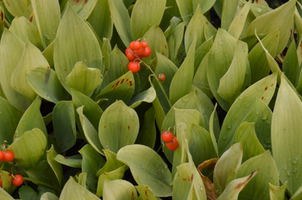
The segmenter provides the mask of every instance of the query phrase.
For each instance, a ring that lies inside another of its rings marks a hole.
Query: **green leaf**
[[[112,151],[117,152],[121,148],[127,145],[134,144],[138,134],[139,128],[139,121],[137,113],[132,109],[128,107],[121,101],[117,101],[107,108],[103,114],[100,120],[98,132],[100,141],[103,147]]]
[[[80,61],[75,64],[75,65],[71,72],[66,78],[66,83],[69,87],[79,91],[80,92],[86,95],[91,96],[92,92],[102,83],[103,78],[99,69],[93,68],[88,68],[85,63],[85,61]]]
[[[154,194],[148,185],[139,185],[134,187],[136,187],[136,189],[140,195],[139,197],[143,200],[157,200],[156,196]]]
[[[242,32],[244,28],[251,6],[251,3],[249,2],[244,5],[244,6],[236,16],[229,26],[228,31],[235,39],[239,39]]]
[[[9,30],[5,29],[2,35],[0,46],[0,83],[4,93],[8,101],[15,107],[19,110],[25,111],[30,104],[29,99],[24,96],[13,89],[11,85],[11,78],[12,74],[18,63],[22,55],[25,44],[21,39]]]
[[[280,171],[280,175],[279,177],[282,183],[288,182],[287,188],[290,194],[294,194],[299,188],[302,184],[302,180],[298,178],[301,170],[302,159],[299,146],[301,143],[302,137],[300,136],[300,132],[302,125],[299,119],[302,117],[302,105],[301,101],[295,92],[288,83],[282,74],[281,80],[281,84],[278,92],[273,114],[272,123],[272,142],[274,159],[278,168]]]
[[[278,46],[276,54],[277,54],[281,53],[286,46],[287,45],[290,34],[290,29],[292,29],[293,20],[294,16],[296,0],[292,0],[267,13],[260,16],[253,21],[250,25],[247,32],[247,37],[255,34],[255,29],[257,29],[257,33],[261,35],[265,35],[270,33],[276,30],[276,29],[280,29],[279,43]]]
[[[296,44],[294,40],[293,39],[287,51],[286,56],[283,63],[283,68],[285,76],[289,79],[294,86],[298,86],[299,76],[300,72],[300,68],[298,60],[298,57],[296,49]]]
[[[233,145],[232,144],[231,148],[224,152],[220,158],[219,159],[215,166],[213,174],[213,180],[216,190],[217,194],[221,194],[228,186],[229,182],[233,180],[234,178],[234,174],[236,171],[240,166],[242,161],[243,151],[241,143],[237,143]]]
[[[6,140],[8,144],[12,143],[14,136],[15,131],[19,121],[23,113],[11,105],[7,100],[2,97],[0,97],[0,128],[1,126],[0,133],[0,142],[1,144]]]
[[[18,64],[14,70],[11,76],[11,84],[14,89],[25,96],[30,100],[33,101],[37,95],[31,87],[28,82],[26,78],[26,73],[30,71],[39,67],[49,68],[49,65],[47,61],[38,48],[37,48],[32,44],[28,41],[27,41],[24,48],[23,54]]]
[[[275,30],[262,39],[262,45],[259,43],[253,47],[249,54],[248,59],[250,63],[251,73],[251,79],[252,83],[253,83],[268,75],[270,71],[270,68],[267,59],[265,51],[262,46],[263,45],[266,49],[272,56],[277,56],[276,51],[278,46],[280,33],[280,29],[276,30]]]
[[[222,2],[223,6],[222,7],[221,26],[224,30],[228,30],[232,22],[235,17],[237,7],[239,3],[239,0],[226,0]]]
[[[20,138],[16,141],[11,144],[8,149],[13,151],[15,155],[14,161],[18,163],[18,166],[26,168],[30,168],[35,167],[38,163],[42,155],[44,154],[47,143],[46,137],[45,136],[43,132],[37,128],[32,129],[34,130],[24,132]]]
[[[121,0],[111,0],[113,1],[108,1],[109,4],[110,14],[115,27],[119,35],[125,46],[129,46],[130,42],[134,40],[134,38],[131,32],[130,23],[130,18],[128,12],[128,11],[125,6]]]
[[[40,112],[41,100],[41,98],[40,97],[36,97],[36,98],[30,106],[25,112],[21,118],[15,132],[14,141],[15,141],[22,136],[22,135],[25,131],[29,131],[35,128],[37,128],[41,130],[45,135],[46,138],[47,136],[47,132],[43,117],[42,116]]]
[[[104,65],[102,67],[102,53],[96,37],[93,32],[87,24],[82,20],[79,17],[69,4],[68,4],[59,26],[56,39],[54,45],[54,63],[56,72],[61,83],[68,92],[70,92],[70,87],[66,83],[66,78],[73,68],[76,62],[85,60],[87,67],[92,68],[96,68],[103,72]]]
[[[42,195],[40,200],[59,200],[59,199],[55,194],[48,192],[47,192]]]
[[[188,24],[191,18],[193,11],[194,13],[192,0],[176,0],[177,5],[181,16],[182,20]]]
[[[125,170],[126,172],[127,166],[125,165],[122,166],[112,171],[104,173],[103,174],[99,176],[98,181],[97,191],[97,195],[101,197],[103,195],[104,185],[105,180],[113,180],[122,179],[124,176]]]
[[[131,172],[135,180],[139,184],[148,185],[155,195],[161,197],[171,196],[172,190],[170,183],[172,182],[172,176],[170,171],[165,163],[157,153],[150,148],[143,145],[128,145],[119,150],[117,154],[117,159],[121,161],[130,167]],[[134,155],[136,159],[132,159]],[[152,163],[152,165],[149,164]]]
[[[83,106],[76,109],[76,110],[79,115],[81,125],[83,129],[85,137],[89,144],[97,151],[101,154],[103,155],[103,153],[102,151],[104,147],[102,145],[99,140],[97,129],[98,126],[96,127],[93,126],[92,122],[87,118],[83,112],[83,108],[86,106]]]
[[[16,0],[6,0],[8,1],[4,1],[5,6],[10,13],[14,16],[22,16],[22,15],[26,9],[27,9],[31,2],[30,0],[20,0],[22,1]]]
[[[249,182],[258,172],[259,171],[253,171],[250,175],[240,178],[234,180],[229,183],[223,193],[219,196],[217,200],[237,200],[238,198],[239,192],[241,192]],[[244,198],[246,198],[245,196]]]
[[[277,74],[273,74],[257,82],[245,90],[235,101],[229,110],[226,116],[222,125],[218,143],[219,154],[221,154],[230,147],[234,140],[234,136],[239,125],[246,119],[253,109],[255,113],[251,115],[252,119],[259,121],[264,121],[259,123],[259,126],[267,124],[266,126],[270,126],[269,124],[271,123],[269,118],[270,112],[263,108],[263,106],[259,105],[258,110],[258,117],[257,114],[257,108],[254,110],[257,97],[261,101],[267,106],[274,94],[276,86],[277,78]],[[270,142],[267,139],[267,134],[261,141],[261,144],[263,140],[265,144]],[[259,127],[259,130],[270,130],[266,127]],[[260,110],[264,114],[262,115],[259,114]],[[264,118],[264,120],[261,119]]]
[[[216,111],[217,105],[216,103],[214,110],[213,108],[213,111],[209,120],[209,131],[211,138],[212,143],[217,156],[219,155],[217,142],[216,142],[219,137],[218,133],[220,132],[219,128],[220,129],[217,115]]]
[[[41,42],[40,34],[38,30],[34,25],[34,24],[29,21],[29,20],[22,16],[14,18],[10,27],[9,30],[15,34],[21,39],[25,42],[28,41],[41,50],[43,49],[42,40]]]
[[[215,2],[215,0],[206,0],[208,1],[200,0],[194,0],[192,1],[193,5],[193,9],[197,8],[198,4],[199,5],[202,11],[202,13],[205,13],[210,10],[213,6]]]
[[[107,38],[111,39],[113,31],[113,22],[110,16],[110,13],[109,4],[107,0],[98,0],[93,10],[88,19],[88,21],[91,25],[96,33],[100,39]]]
[[[270,200],[284,200],[285,192],[287,187],[287,183],[283,184],[285,185],[280,186],[276,185],[278,186],[272,185],[274,184],[269,183],[270,191]],[[292,200],[292,198],[290,199]]]
[[[248,47],[246,43],[239,41],[237,41],[233,59],[229,68],[225,74],[223,75],[219,81],[219,86],[217,92],[222,98],[226,100],[231,104],[232,104],[240,93],[245,80],[245,75],[247,70],[248,56]]]
[[[89,16],[93,10],[95,6],[96,5],[98,0],[89,0],[91,1],[85,0],[68,0],[68,1],[72,7],[77,13],[81,19],[86,20]]]
[[[243,157],[242,161],[244,162],[250,158],[261,154],[265,151],[258,139],[254,128],[254,123],[244,122],[238,127],[236,135],[235,143],[241,142],[243,150]]]
[[[106,157],[106,161],[107,161],[103,167],[97,171],[96,175],[99,176],[106,173],[107,172],[113,171],[123,166],[124,164],[116,159],[116,153],[113,152],[109,150],[104,149],[103,151],[104,151]]]
[[[47,161],[50,166],[55,174],[58,181],[60,187],[62,186],[63,182],[63,169],[60,163],[56,162],[54,159],[58,154],[55,150],[53,146],[53,144],[50,149],[46,151],[47,155]]]
[[[169,58],[174,61],[177,56],[177,54],[182,43],[184,32],[185,22],[181,22],[183,23],[180,23],[173,29],[171,34],[169,34],[168,38],[167,36],[167,40],[169,52]],[[173,17],[171,21],[172,21],[174,17]]]
[[[204,73],[206,72],[201,69],[205,69],[206,68],[202,66],[201,63],[202,62],[204,57],[207,55],[211,48],[213,44],[213,37],[211,37],[205,41],[196,49],[195,53],[194,70],[194,76],[193,83],[196,83],[195,79],[199,77],[201,75],[196,73],[198,69]]]
[[[133,109],[137,107],[143,102],[152,103],[153,101],[156,97],[156,92],[154,88],[152,87],[150,87],[150,88],[144,91],[137,95],[133,98],[127,103],[131,109],[132,107]]]
[[[65,185],[60,196],[60,200],[80,199],[83,200],[98,200],[100,199],[88,190],[80,185],[76,182],[75,181],[71,176]]]
[[[53,69],[49,68],[41,67],[39,67],[34,69],[27,72],[26,75],[26,79],[30,86],[33,90],[35,92],[40,96],[48,101],[50,101],[54,103],[57,103],[62,100],[66,98],[66,93],[59,80],[56,73]]]
[[[256,176],[249,183],[239,194],[239,198],[244,198],[248,197],[256,199],[262,198],[267,199],[269,199],[269,195],[270,191],[269,184],[270,183],[274,185],[278,185],[279,183],[278,172],[275,162],[270,153],[270,151],[267,151],[263,153],[248,160],[241,165],[236,172],[236,178],[240,178],[245,176],[251,173],[255,170],[259,170]]]
[[[12,177],[10,173],[10,172],[4,170],[0,170],[1,174],[2,185],[1,190],[2,188],[5,192],[10,193],[12,193],[16,188],[12,185],[11,180],[12,182]]]
[[[137,192],[135,188],[130,182],[123,180],[115,180],[109,181],[111,180],[105,180],[104,182],[103,195],[103,199],[105,200],[109,200],[113,199],[118,200],[132,200],[137,198]]]
[[[64,152],[71,148],[75,143],[76,141],[76,133],[75,114],[73,105],[71,101],[60,101],[53,109],[53,116],[52,114],[53,122],[54,132],[56,139],[57,144],[58,152]]]
[[[1,187],[0,190],[0,195],[2,199],[3,200],[14,200],[14,198],[10,195]]]
[[[81,168],[82,163],[82,159],[81,155],[74,155],[69,157],[65,157],[59,154],[57,155],[53,158],[56,162],[57,162],[64,165],[74,168]]]
[[[52,69],[54,69],[54,62],[53,58],[54,50],[54,41],[46,47],[42,53],[44,57],[45,57],[49,64]]]
[[[188,25],[186,30],[184,39],[185,47],[187,54],[191,44],[194,40],[195,34],[197,38],[195,49],[199,48],[201,44],[205,42],[207,40],[212,36],[216,34],[216,30],[215,28],[208,20],[203,14],[202,10],[201,10],[200,6],[198,6],[193,16]],[[209,35],[205,33],[210,33]]]
[[[59,2],[55,1],[50,1],[44,0],[36,1],[32,0],[32,5],[35,18],[40,35],[41,39],[43,43],[43,47],[46,48],[55,39],[57,30],[60,22],[61,17],[60,8]]]
[[[132,11],[130,23],[131,31],[133,35],[135,40],[136,40],[142,37],[151,27],[155,25],[159,25],[162,19],[164,12],[166,4],[166,0],[151,0],[147,1],[141,0],[137,0],[134,6]],[[148,15],[143,12],[147,10],[148,10]]]
[[[170,94],[169,92],[170,100],[172,105],[178,100],[182,97],[190,92],[190,90],[192,83],[194,72],[194,62],[195,48],[197,37],[198,36],[195,36],[188,51],[188,52],[187,56],[178,70],[175,74],[171,82],[170,89]]]

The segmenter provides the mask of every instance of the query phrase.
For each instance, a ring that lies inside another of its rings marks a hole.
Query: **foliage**
[[[0,134],[1,151],[12,150],[15,156],[12,162],[0,161],[0,199],[34,199],[50,200],[89,199],[120,200],[196,199],[200,200],[213,199],[272,199],[302,199],[302,150],[299,146],[302,142],[302,96],[302,6],[298,0],[291,0],[283,4],[269,4],[264,0],[111,0],[6,0],[0,2]],[[144,48],[152,50],[142,57],[133,49],[133,54],[124,53],[132,41],[149,42]],[[22,175],[25,184],[19,187],[11,183],[18,174]],[[162,141],[162,132],[171,134],[167,140]]]

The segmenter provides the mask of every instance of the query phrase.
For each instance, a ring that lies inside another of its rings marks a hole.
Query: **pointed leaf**
[[[116,159],[116,153],[113,152],[109,150],[104,149],[103,151],[104,151],[106,158],[106,162],[104,166],[102,166],[102,168],[97,171],[96,175],[99,176],[107,172],[109,172],[117,169],[124,165],[124,164]]]
[[[144,91],[136,96],[127,103],[129,105],[131,105],[129,107],[134,109],[135,108],[138,106],[143,102],[152,103],[156,96],[156,92],[154,88],[152,87],[150,87],[150,88]]]
[[[136,199],[137,197],[137,193],[135,188],[130,182],[123,180],[115,180],[111,181],[109,180],[105,180],[104,182],[104,186],[103,199],[105,200],[109,200],[113,199],[118,200],[129,200]]]
[[[117,159],[121,161],[130,167],[131,172],[136,182],[140,184],[148,185],[155,195],[161,197],[171,196],[172,190],[170,183],[172,182],[172,176],[170,171],[165,163],[157,153],[150,148],[142,145],[129,145],[122,148],[117,154]],[[133,159],[134,154],[136,159]],[[152,163],[152,165],[149,164]]]
[[[181,22],[183,23],[178,24],[173,30],[171,34],[167,37],[167,41],[169,49],[169,58],[174,61],[177,56],[178,51],[182,43],[184,32],[185,22]],[[172,19],[173,21],[173,18]]]
[[[74,155],[70,157],[65,157],[59,154],[57,155],[53,158],[56,162],[57,162],[64,165],[74,168],[81,168],[82,163],[82,159],[81,155]]]
[[[91,1],[85,0],[68,0],[68,1],[72,7],[77,13],[80,17],[81,19],[86,20],[89,16],[93,10],[96,4],[97,4],[97,0],[89,0]]]
[[[148,185],[140,185],[136,186],[136,189],[140,195],[139,197],[143,200],[157,200],[156,196],[154,194]]]
[[[222,2],[223,6],[222,9],[221,24],[221,28],[225,29],[223,30],[228,30],[230,25],[235,17],[237,7],[239,3],[239,0],[226,0]]]
[[[192,0],[176,0],[177,5],[181,16],[184,22],[185,20],[186,24],[188,24],[191,18],[193,11],[194,13],[193,7]]]
[[[29,1],[31,0],[20,0],[22,1],[16,0],[7,0],[5,1],[4,2],[5,6],[10,13],[14,16],[22,16],[22,15],[26,9],[27,9],[31,2]]]
[[[47,159],[48,163],[52,169],[55,174],[57,179],[60,186],[61,188],[63,181],[63,170],[62,165],[54,160],[54,159],[58,154],[55,150],[53,146],[53,144],[50,149],[46,151],[47,155]]]
[[[293,39],[287,51],[286,56],[283,63],[283,68],[285,76],[289,79],[294,86],[297,86],[298,84],[300,68],[299,64],[298,57],[296,49],[296,44],[294,40]]]
[[[284,200],[285,192],[287,187],[287,183],[283,184],[285,185],[280,186],[276,186],[270,183],[269,182],[270,192],[270,200]]]
[[[46,192],[41,196],[41,200],[59,200],[59,198],[54,194],[50,192]]]

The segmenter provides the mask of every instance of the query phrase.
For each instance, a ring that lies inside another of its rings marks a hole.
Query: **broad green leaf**
[[[76,131],[75,116],[74,107],[71,101],[60,101],[53,109],[52,122],[53,120],[54,133],[56,138],[57,146],[57,151],[60,152],[64,152],[71,148],[75,143],[76,141]]]
[[[233,140],[237,129],[239,126],[251,112],[254,109],[256,115],[257,111],[255,108],[255,104],[257,98],[263,102],[264,104],[268,105],[275,92],[276,85],[277,79],[277,74],[273,74],[264,78],[252,85],[243,92],[235,101],[229,110],[226,116],[222,125],[218,143],[219,154],[221,155],[224,151],[230,147],[234,140]],[[262,120],[263,117],[264,119],[262,123],[270,124],[269,118],[269,113],[266,109],[262,115],[256,116],[257,120]],[[259,109],[258,113],[263,111]],[[267,139],[263,137],[264,141]],[[259,128],[260,131],[263,127]]]
[[[8,11],[14,16],[22,16],[22,15],[26,9],[27,9],[31,2],[30,0],[7,0],[3,2],[5,3],[4,4]]]
[[[215,166],[213,174],[213,180],[216,190],[217,194],[221,194],[226,188],[229,182],[233,180],[234,178],[234,174],[236,171],[240,166],[242,161],[243,151],[241,143],[237,143],[233,145],[232,144],[231,148],[224,152],[222,155],[219,159]]]
[[[41,197],[41,200],[59,200],[59,198],[54,194],[50,192],[48,192],[44,193]]]
[[[0,128],[1,126],[0,133],[0,142],[1,144],[6,140],[8,144],[12,143],[14,136],[15,131],[21,117],[23,113],[11,105],[7,100],[2,97],[0,97]]]
[[[29,131],[35,128],[37,128],[41,130],[45,135],[46,138],[47,136],[47,132],[45,124],[42,116],[40,110],[41,103],[41,99],[40,97],[36,97],[36,98],[31,105],[30,105],[21,118],[15,132],[14,141],[15,141],[22,136],[22,135],[25,131]]]
[[[60,196],[60,200],[80,199],[83,200],[99,200],[99,198],[92,193],[84,187],[83,187],[77,183],[74,179],[75,178],[70,177],[63,189]]]
[[[11,78],[12,74],[18,63],[22,55],[25,44],[21,39],[9,30],[5,29],[2,35],[0,46],[0,83],[3,91],[8,101],[15,107],[19,110],[25,111],[30,104],[30,100],[24,96],[13,89],[11,85]]]
[[[205,41],[196,49],[195,53],[194,70],[194,75],[193,84],[196,77],[197,79],[199,75],[199,74],[195,73],[197,72],[197,69],[201,68],[205,69],[205,67],[200,67],[203,59],[208,53],[210,50],[213,44],[213,37],[211,37]]]
[[[274,159],[279,170],[280,170],[280,174],[279,178],[282,183],[288,182],[287,188],[290,194],[294,194],[299,188],[302,184],[302,179],[299,178],[301,171],[302,159],[299,146],[301,143],[302,137],[300,136],[300,132],[302,125],[299,119],[302,117],[302,105],[301,101],[295,92],[288,83],[283,75],[281,78],[281,84],[278,92],[273,114],[272,123],[272,142]]]
[[[283,63],[283,68],[285,76],[289,79],[294,86],[296,86],[298,85],[300,69],[297,52],[296,49],[296,44],[294,40],[293,39],[287,51],[286,56]]]
[[[86,20],[89,16],[93,10],[95,6],[96,5],[98,0],[89,0],[91,1],[85,0],[68,0],[68,1],[72,7],[77,13],[80,17],[81,19]]]
[[[232,104],[239,95],[245,80],[245,75],[247,70],[248,56],[248,47],[246,43],[239,41],[237,41],[233,59],[229,68],[225,74],[223,75],[219,81],[219,86],[217,92],[222,98],[226,100],[231,104]]]
[[[229,183],[222,194],[219,196],[217,200],[237,200],[238,198],[239,192],[241,192],[246,186],[249,182],[258,172],[259,171],[253,171],[250,175],[240,178],[234,180]],[[244,198],[246,198],[245,196]]]
[[[37,95],[33,89],[31,87],[28,82],[26,78],[26,73],[30,71],[39,67],[49,68],[49,65],[47,61],[38,48],[37,48],[32,44],[28,41],[27,41],[24,48],[23,54],[19,62],[13,72],[11,76],[11,84],[14,89],[25,96],[30,100],[33,101]]]
[[[103,62],[105,66],[103,69],[105,71],[101,72],[104,77],[107,73],[110,67],[110,61],[111,63],[110,56],[110,55],[112,51],[112,49],[110,41],[108,38],[103,38],[103,43],[101,49],[102,49],[103,59],[104,59]],[[129,60],[125,58],[127,57],[126,56],[122,54],[119,55],[122,55],[123,59],[123,60],[128,60],[124,62],[127,62]],[[127,73],[125,72],[127,71],[126,69],[124,73],[121,74]]]
[[[109,150],[104,149],[103,151],[104,151],[106,158],[106,162],[104,166],[100,169],[97,171],[96,175],[99,176],[107,172],[109,172],[117,169],[124,165],[124,164],[116,159],[116,153],[113,152]]]
[[[1,189],[5,189],[3,190],[9,193],[10,193],[14,192],[12,191],[15,190],[15,186],[14,188],[11,182],[12,181],[12,177],[10,173],[10,172],[4,170],[0,170],[1,174],[2,185]]]
[[[217,123],[214,123],[218,121],[216,112],[217,104],[216,104],[210,117],[209,122],[209,131],[212,143],[217,156],[219,156],[217,141],[217,140],[219,137],[219,133],[215,127],[215,124],[217,127]],[[219,126],[219,122],[218,122],[218,126]]]
[[[153,192],[156,196],[161,197],[171,196],[172,192],[171,184],[172,180],[172,176],[166,164],[156,152],[150,148],[143,145],[129,145],[119,150],[117,154],[117,159],[121,161],[130,167],[131,172],[135,180],[139,184],[148,185]],[[133,159],[134,155],[136,159]],[[152,163],[152,165],[149,164]]]
[[[61,83],[68,92],[70,92],[70,87],[66,83],[66,78],[73,68],[76,62],[85,60],[87,67],[92,68],[98,68],[101,72],[103,68],[102,63],[102,53],[96,37],[93,32],[87,24],[82,20],[79,17],[69,4],[63,16],[61,21],[57,32],[57,36],[54,45],[54,63],[56,72]],[[80,44],[82,45],[75,45]]]
[[[155,145],[156,141],[157,133],[155,122],[155,109],[156,108],[152,107],[146,111],[144,116],[144,121],[141,128],[137,138],[136,141],[137,144],[141,144],[149,147],[153,149]]]
[[[195,49],[199,48],[201,44],[207,40],[208,35],[205,35],[205,32],[209,32],[210,34],[209,36],[215,35],[216,34],[216,30],[214,27],[203,14],[201,9],[200,6],[198,6],[194,14],[187,27],[185,34],[184,41],[187,54],[189,49],[191,45],[191,44],[194,40],[195,34],[197,38]]]
[[[270,183],[274,185],[278,185],[279,183],[278,172],[275,162],[270,153],[270,151],[267,151],[263,153],[248,160],[241,165],[236,172],[236,178],[240,178],[245,176],[251,173],[256,170],[259,170],[256,176],[249,183],[239,194],[239,198],[244,198],[249,197],[253,199],[269,199],[269,195],[270,191],[269,184]]]
[[[236,14],[236,10],[239,3],[239,0],[225,0],[221,3],[223,4],[222,9],[221,24],[221,28],[225,29],[223,30],[228,30],[231,24],[234,19]]]
[[[78,107],[76,110],[79,115],[80,122],[84,132],[85,137],[88,143],[97,151],[101,154],[103,155],[103,153],[102,151],[104,147],[102,145],[99,140],[98,133],[97,131],[98,125],[95,127],[94,126],[90,120],[86,116],[83,112],[84,112],[83,110],[85,106],[81,106],[83,107]],[[90,112],[90,114],[93,114],[93,112]]]
[[[231,104],[220,96],[217,90],[218,90],[220,82],[220,80],[227,72],[228,71],[233,60],[234,54],[237,45],[236,39],[232,37],[229,33],[222,29],[219,29],[216,36],[214,43],[208,55],[208,62],[206,70],[207,77],[209,84],[209,85],[214,96],[216,98],[220,105],[224,110],[228,110]]]
[[[139,185],[134,187],[136,187],[136,189],[140,195],[139,197],[143,200],[157,200],[156,196],[154,194],[148,185]]]
[[[47,143],[46,137],[45,136],[43,132],[37,128],[32,129],[32,130],[24,132],[20,138],[16,141],[11,144],[8,149],[13,151],[15,155],[14,161],[18,163],[18,166],[26,168],[30,168],[35,167],[38,163],[42,155],[44,154]]]
[[[278,46],[276,53],[277,55],[282,52],[286,45],[287,45],[290,34],[290,29],[292,29],[293,20],[294,16],[296,0],[292,0],[267,13],[260,16],[253,21],[250,25],[247,32],[247,36],[251,36],[255,34],[255,29],[257,29],[257,33],[261,35],[265,35],[270,33],[276,30],[276,29],[280,29],[279,41]]]
[[[126,103],[130,100],[133,94],[135,89],[134,86],[135,86],[134,77],[131,71],[128,71],[128,72],[110,83],[97,95],[96,99],[100,99],[105,98],[109,100],[102,105],[103,109],[109,106],[117,100],[117,99],[122,100]]]
[[[118,33],[125,46],[129,46],[130,42],[134,40],[134,38],[131,32],[130,23],[130,19],[127,8],[125,6],[121,0],[111,0],[113,1],[108,1],[109,5],[110,13],[111,18]]]
[[[270,192],[270,200],[284,200],[285,192],[287,187],[287,183],[283,184],[285,185],[280,186],[276,186],[270,183],[269,182]]]
[[[195,36],[188,51],[188,52],[187,56],[178,70],[175,74],[171,82],[169,94],[171,103],[172,105],[178,100],[182,97],[189,93],[192,83],[194,72],[194,59],[197,36]]]
[[[108,67],[108,71],[109,70],[104,77],[104,79],[102,83],[102,88],[104,88],[113,81],[120,77],[126,73],[128,72],[127,66],[129,62],[129,61],[123,52],[121,52],[119,48],[116,45],[109,55],[109,59],[110,67],[108,66],[106,66],[106,68]]]
[[[169,51],[169,57],[173,62],[177,56],[178,51],[182,43],[184,32],[185,22],[183,22],[179,24],[172,30],[172,32],[167,38],[168,47]],[[172,19],[173,21],[173,18]]]
[[[193,5],[193,6],[194,11],[197,7],[199,5],[202,11],[202,13],[205,13],[210,10],[213,6],[215,2],[215,0],[194,0],[192,1]]]
[[[302,187],[300,187],[292,196],[290,200],[297,200],[301,199],[302,195]],[[286,187],[287,183],[287,181],[283,186],[285,185]]]
[[[139,121],[137,113],[132,109],[128,107],[121,101],[117,101],[108,107],[104,112],[100,120],[98,131],[100,141],[103,147],[112,151],[117,152],[121,148],[127,145],[134,144],[138,134],[139,128]]]
[[[261,40],[262,44],[259,43],[253,47],[253,48],[250,52],[248,58],[250,63],[251,73],[251,79],[252,83],[253,83],[268,75],[270,71],[270,69],[266,56],[266,54],[262,46],[263,45],[270,54],[270,55],[275,56],[277,55],[276,52],[278,45],[279,42],[280,30],[278,29],[272,32],[265,37]]]
[[[186,21],[186,25],[188,24],[191,18],[193,11],[194,13],[193,6],[193,0],[176,0],[177,5],[182,19],[185,23]]]
[[[154,101],[153,100],[152,104],[155,109],[155,117],[157,126],[160,130],[162,128],[162,124],[164,120],[165,116],[165,113],[159,101],[158,97],[156,97]]]
[[[36,191],[32,188],[28,186],[22,186],[19,190],[19,195],[21,199],[31,199],[35,200],[39,199],[39,196]]]
[[[150,87],[150,88],[137,95],[130,100],[127,104],[128,104],[130,108],[134,108],[133,109],[137,107],[143,102],[152,103],[153,101],[156,97],[156,92],[154,88],[152,87]]]
[[[239,141],[242,145],[243,151],[243,157],[242,162],[244,162],[250,158],[261,154],[265,151],[258,139],[254,128],[254,123],[244,122],[238,127],[235,141],[237,144]]]
[[[60,186],[61,187],[63,183],[63,170],[62,165],[54,160],[54,159],[58,154],[55,150],[53,146],[53,144],[50,149],[46,151],[47,155],[47,161],[50,166],[55,174],[57,179]]]
[[[55,155],[57,156],[53,158],[55,161],[64,165],[74,168],[81,168],[82,163],[82,159],[81,155],[74,155],[70,157],[66,157],[59,154],[57,155]]]
[[[113,180],[122,179],[124,176],[125,171],[127,170],[127,166],[125,165],[122,166],[112,171],[107,172],[100,175],[98,179],[97,191],[97,195],[101,197],[103,195],[104,185],[105,180]]]
[[[40,96],[48,101],[50,101],[54,103],[58,103],[60,101],[64,99],[66,99],[66,93],[59,80],[58,79],[56,72],[52,69],[47,67],[47,68],[43,67],[39,67],[34,69],[27,72],[26,75],[26,79],[30,86],[33,90],[35,92]]]
[[[155,25],[159,25],[162,19],[166,4],[166,0],[151,0],[147,1],[143,0],[137,0],[134,6],[132,11],[130,23],[131,31],[133,35],[135,40],[136,40],[144,36],[144,35],[151,27]],[[148,11],[148,14],[144,13],[144,11]]]
[[[92,92],[102,83],[103,78],[99,69],[93,68],[88,68],[85,63],[85,61],[80,61],[75,64],[75,65],[71,72],[66,78],[66,83],[69,87],[74,89],[86,95],[91,96]]]
[[[105,200],[109,200],[113,199],[118,200],[132,200],[137,198],[137,192],[135,188],[130,182],[123,180],[115,180],[109,181],[111,180],[105,180],[104,182],[103,195],[103,199]]]
[[[268,3],[264,0],[258,0],[258,3],[254,1],[253,5],[252,3],[251,6],[251,11],[255,17],[258,17],[264,14],[273,10],[273,9],[269,7]]]
[[[82,156],[82,166],[81,168],[83,173],[87,173],[87,178],[85,186],[86,185],[87,185],[90,191],[94,192],[96,191],[97,181],[97,175],[96,175],[99,169],[104,166],[105,162],[104,158],[88,144],[87,144],[79,150],[79,152]]]
[[[110,16],[110,13],[109,4],[107,0],[98,0],[93,10],[88,19],[88,21],[91,25],[96,33],[100,39],[107,38],[111,39],[113,31],[113,22]]]
[[[14,18],[10,27],[9,30],[15,34],[21,39],[25,42],[28,41],[41,50],[43,47],[39,32],[37,28],[28,20],[25,17],[21,16],[22,17],[18,17]]]
[[[31,0],[32,5],[35,18],[38,30],[39,30],[40,35],[43,45],[44,49],[55,39],[58,27],[61,19],[60,6],[58,1],[53,1],[41,0],[39,1]]]
[[[251,3],[249,2],[244,5],[244,6],[236,16],[232,22],[230,24],[228,31],[235,39],[239,39],[245,25],[247,17],[249,13],[251,7]]]
[[[13,200],[15,199],[1,187],[0,190],[0,195],[2,199],[3,200]]]
[[[53,57],[54,51],[54,43],[55,39],[53,42],[46,47],[42,53],[44,57],[45,57],[49,64],[52,69],[54,69],[54,61]]]
[[[168,44],[165,36],[162,30],[159,26],[155,25],[148,30],[144,36],[145,39],[148,43],[152,51],[150,57],[152,59],[154,59],[156,56],[157,52],[167,57],[169,57],[169,53]]]

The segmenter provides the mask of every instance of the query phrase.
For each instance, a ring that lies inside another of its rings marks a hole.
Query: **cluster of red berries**
[[[173,135],[173,133],[169,131],[165,131],[161,134],[163,135],[161,136],[163,141],[165,142],[168,149],[172,151],[174,151],[178,148],[179,144],[177,140],[177,137]]]
[[[9,150],[5,150],[5,151],[0,150],[0,164],[2,161],[7,162],[11,162],[13,161],[15,156],[13,151]],[[21,185],[22,185],[23,181],[23,179],[22,175],[18,174],[14,175],[13,174],[12,180],[12,184],[17,187]],[[2,181],[1,177],[2,177],[0,174],[0,187],[2,187]]]
[[[147,57],[151,55],[151,49],[148,45],[148,42],[144,41],[132,41],[129,46],[125,51],[125,53],[129,61],[128,68],[129,71],[132,71],[133,74],[139,72],[140,68],[140,61],[142,57]]]

